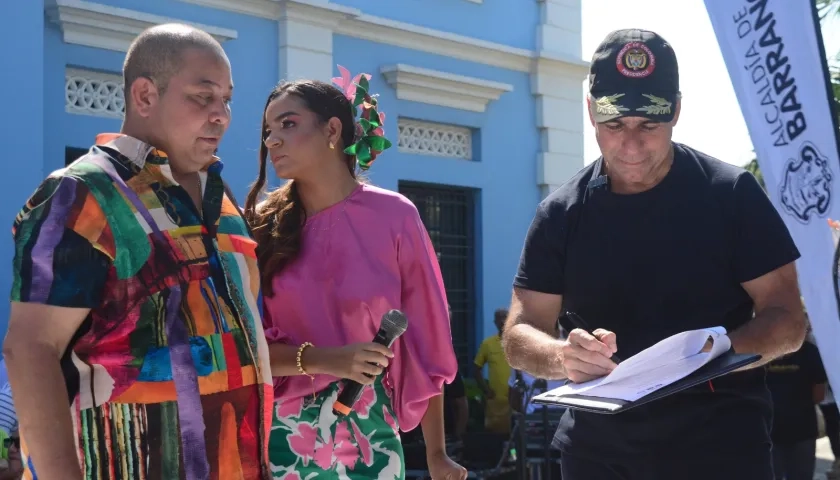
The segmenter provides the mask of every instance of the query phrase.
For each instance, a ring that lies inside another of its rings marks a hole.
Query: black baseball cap
[[[623,117],[643,117],[660,122],[670,122],[674,117],[677,102],[679,98],[679,77],[677,59],[672,47],[666,40],[654,32],[637,29],[625,29],[611,32],[596,50],[590,65],[589,92],[591,96],[591,111],[596,122],[601,123]]]

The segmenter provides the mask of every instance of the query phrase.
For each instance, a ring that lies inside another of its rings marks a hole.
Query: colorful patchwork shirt
[[[18,215],[14,226],[15,250],[12,301],[90,309],[90,313],[66,351],[62,367],[67,384],[78,456],[85,479],[270,479],[267,452],[273,395],[268,350],[258,310],[259,282],[254,246],[236,203],[229,196],[220,175],[222,163],[217,159],[200,172],[203,218],[185,190],[174,180],[165,154],[130,136],[109,134],[97,136],[97,145],[68,167],[52,174],[42,183]],[[36,478],[37,460],[28,457],[24,438],[25,478]]]

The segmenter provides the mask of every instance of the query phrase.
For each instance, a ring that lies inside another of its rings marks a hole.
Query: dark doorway
[[[475,208],[477,191],[473,189],[401,181],[398,188],[400,192],[412,201],[416,206],[438,256],[447,295],[453,314],[451,325],[454,349],[463,375],[469,375],[475,350],[476,300],[475,261]]]

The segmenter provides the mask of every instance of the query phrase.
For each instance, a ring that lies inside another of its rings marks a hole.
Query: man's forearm
[[[741,327],[735,330],[729,335],[734,350],[739,353],[749,353],[762,355],[762,359],[754,364],[750,365],[745,369],[758,367],[786,354],[797,351],[803,343],[806,333],[806,321],[803,313],[798,311],[792,312],[787,309],[779,307],[767,308]]]
[[[21,346],[4,350],[11,386],[22,437],[39,479],[82,480],[81,469],[74,445],[72,423],[69,406],[59,360],[53,351],[33,346]]]
[[[511,368],[524,371],[538,378],[553,380],[566,378],[562,365],[562,358],[560,352],[561,341],[527,323],[517,323],[506,332],[503,338],[503,344]]]

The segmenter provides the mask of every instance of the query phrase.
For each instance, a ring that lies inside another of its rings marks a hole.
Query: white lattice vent
[[[112,118],[120,118],[124,117],[125,105],[123,80],[121,75],[103,73],[81,69],[67,68],[65,75],[65,106],[68,113],[98,116]]]
[[[468,128],[436,123],[405,119],[398,119],[398,149],[403,152],[425,155],[472,160],[472,130]]]

